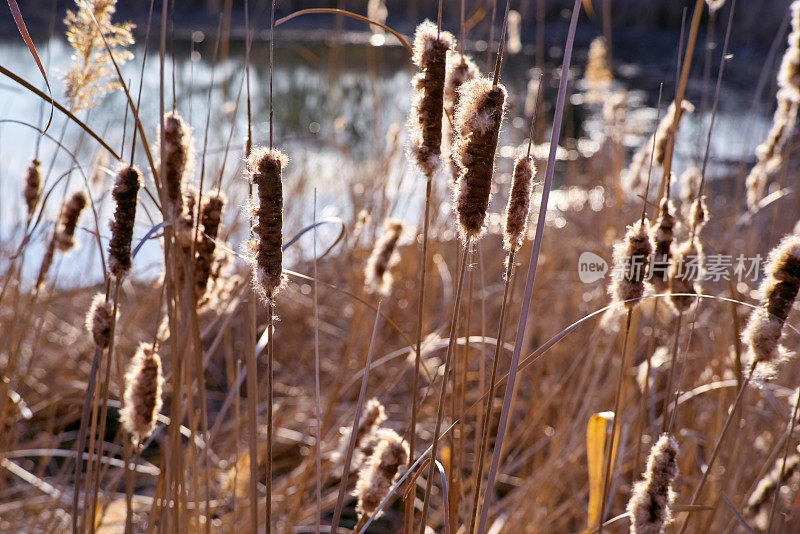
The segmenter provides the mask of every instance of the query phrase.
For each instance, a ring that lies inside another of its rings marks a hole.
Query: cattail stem
[[[774,491],[773,499],[769,516],[768,526],[766,530],[767,533],[772,532],[772,527],[777,509],[780,491],[780,484],[784,479],[784,475],[791,442],[791,436],[793,435],[799,407],[800,407],[800,388],[798,388],[796,398],[788,426],[788,429],[783,457],[779,476],[777,480],[777,486]]]
[[[426,483],[426,488],[424,496],[420,527],[420,534],[425,534],[427,514],[434,475],[436,470],[435,461],[437,453],[441,431],[445,399],[456,338],[456,332],[460,310],[461,298],[468,259],[468,251],[472,238],[467,238],[464,244],[461,263],[456,291],[450,328],[450,336],[444,364],[445,364],[437,410],[437,416],[431,448],[431,461]]]
[[[272,503],[272,467],[273,445],[274,425],[273,402],[274,392],[273,387],[274,365],[274,335],[275,303],[271,300],[268,307],[268,312],[269,316],[268,323],[269,336],[267,349],[268,353],[267,392],[267,440],[266,463],[266,530],[267,534],[271,533],[272,513],[271,505]]]
[[[668,417],[669,405],[672,398],[672,393],[675,371],[678,364],[678,348],[681,329],[683,316],[683,312],[679,311],[676,319],[673,344],[671,358],[671,365],[664,397],[662,411],[662,422],[661,433],[667,433],[668,423],[672,419]],[[677,410],[677,404],[673,407],[673,411]],[[678,393],[676,390],[676,400]]]
[[[76,448],[76,460],[74,471],[74,482],[72,508],[72,530],[73,534],[78,534],[79,508],[79,500],[81,485],[81,481],[83,470],[82,460],[86,442],[86,436],[92,400],[94,398],[97,375],[100,360],[103,350],[99,347],[95,347],[94,354],[82,410]]]
[[[426,181],[426,196],[422,239],[422,249],[420,261],[420,272],[418,298],[418,307],[416,331],[416,349],[412,390],[412,402],[410,435],[408,440],[409,444],[409,467],[415,460],[414,454],[415,448],[417,419],[418,415],[419,380],[421,356],[425,290],[428,249],[428,236],[429,232],[432,189],[432,180],[429,176]],[[409,534],[413,529],[413,513],[415,496],[413,491],[405,505],[405,533]]]
[[[732,422],[755,371],[757,360],[754,360],[751,364],[746,378],[742,384],[731,407],[707,464],[700,481],[695,489],[689,506],[695,505],[700,494],[714,465],[721,448],[722,443]],[[678,534],[684,534],[688,526],[691,516],[687,516],[680,529]]]
[[[488,395],[486,399],[486,406],[481,420],[480,447],[476,458],[477,470],[474,476],[474,492],[467,534],[471,534],[476,519],[483,472],[485,460],[485,453],[488,443],[489,426],[497,382],[497,369],[503,344],[510,289],[512,284],[513,268],[516,252],[516,247],[508,251],[503,297],[500,312],[500,316],[490,379]]]
[[[258,399],[257,364],[257,360],[255,352],[257,331],[256,302],[258,298],[257,292],[253,291],[249,298],[247,307],[250,344],[246,353],[247,399],[247,425],[249,452],[249,495],[250,521],[252,530],[257,532],[258,522],[258,448],[257,421]]]
[[[604,463],[603,487],[599,517],[598,534],[602,534],[603,530],[603,523],[610,484],[611,476],[613,472],[613,453],[616,430],[619,425],[623,385],[626,366],[626,357],[630,334],[633,308],[628,308],[627,313],[622,355],[617,382],[614,411],[611,432],[606,445],[606,451]]]

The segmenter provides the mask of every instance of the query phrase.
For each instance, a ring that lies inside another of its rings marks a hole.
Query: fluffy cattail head
[[[204,200],[200,215],[201,233],[195,247],[196,255],[194,261],[194,278],[196,286],[196,295],[199,299],[205,294],[215,258],[216,241],[222,217],[222,213],[226,200],[224,193],[215,193]]]
[[[454,148],[457,138],[457,129],[455,123],[455,112],[459,105],[459,88],[465,83],[481,75],[479,69],[469,57],[455,51],[448,51],[447,62],[447,71],[444,90],[444,108],[449,117],[449,122],[445,123],[449,125],[448,146],[448,155],[447,162],[452,184],[456,183],[460,172],[454,154]]]
[[[142,343],[139,347],[130,364],[125,377],[125,389],[123,407],[120,413],[120,420],[127,431],[131,433],[136,442],[140,443],[151,434],[155,427],[156,417],[161,408],[162,400],[162,385],[163,381],[160,357],[155,351],[152,345]]]
[[[87,195],[82,191],[76,191],[65,205],[62,211],[59,227],[55,235],[55,245],[56,249],[63,252],[71,249],[74,245],[74,235],[78,220],[82,211],[85,207],[87,203]]]
[[[769,513],[770,507],[766,505],[772,502],[772,498],[776,491],[780,491],[780,487],[788,482],[798,470],[800,466],[800,456],[793,454],[786,459],[785,466],[782,458],[777,459],[771,471],[759,481],[755,489],[748,500],[743,512],[747,516],[752,519],[756,526],[761,530],[766,531],[768,527]]]
[[[395,431],[388,429],[381,429],[376,434],[377,443],[373,452],[360,471],[355,491],[357,502],[356,510],[360,517],[369,516],[376,510],[380,503],[387,495],[398,474],[399,469],[408,461],[409,451],[408,445]]]
[[[691,241],[687,241],[678,246],[674,256],[674,260],[670,266],[669,273],[669,279],[670,303],[676,313],[682,313],[688,310],[697,301],[696,297],[689,296],[699,294],[700,288],[697,282],[703,279],[704,273],[704,255],[700,241],[696,238]]]
[[[710,13],[714,13],[720,9],[724,6],[726,0],[706,0]]]
[[[591,42],[589,50],[587,66],[584,76],[587,83],[592,87],[596,88],[608,85],[614,79],[608,64],[608,51],[604,37],[597,37]]]
[[[111,335],[113,308],[111,302],[106,300],[105,295],[99,294],[94,296],[85,320],[86,330],[90,333],[97,348],[102,349],[109,347]]]
[[[800,236],[791,235],[784,238],[771,252],[765,265],[766,277],[760,288],[760,307],[752,312],[743,335],[744,342],[749,344],[751,361],[758,362],[768,362],[773,361],[786,352],[779,344],[782,330],[800,288]]]
[[[41,162],[37,159],[33,159],[26,172],[26,176],[24,192],[24,196],[27,208],[28,217],[32,216],[39,198],[41,187],[41,177],[39,167]]]
[[[441,148],[444,86],[445,80],[447,51],[453,47],[454,39],[450,33],[438,30],[436,25],[427,20],[417,27],[413,47],[413,61],[421,70],[412,80],[413,91],[412,104],[407,125],[410,135],[410,154],[421,171],[430,179],[438,167]]]
[[[387,418],[384,406],[377,398],[373,398],[366,403],[363,409],[358,428],[356,429],[355,450],[359,451],[359,456],[353,464],[356,466],[362,463],[365,458],[371,455],[375,445],[374,438],[379,427]],[[349,445],[351,434],[351,427],[342,427],[340,430],[340,437],[338,449],[332,454],[332,462],[341,462],[345,456]]]
[[[167,112],[164,117],[163,145],[161,153],[164,160],[160,165],[163,175],[162,179],[166,192],[167,200],[169,204],[166,208],[170,216],[177,218],[181,213],[183,205],[183,184],[188,174],[188,170],[191,158],[191,132],[180,116],[173,112]]]
[[[253,216],[252,232],[256,235],[247,244],[253,268],[253,281],[255,289],[263,299],[273,300],[284,283],[285,278],[282,272],[282,238],[283,204],[281,173],[288,159],[280,150],[258,147],[253,149],[247,161],[247,171],[249,180],[257,186],[257,203],[252,206]]]
[[[454,201],[459,233],[464,240],[480,236],[483,231],[485,218],[489,203],[495,156],[500,128],[505,108],[506,90],[502,84],[495,86],[489,78],[477,78],[462,85],[460,89],[460,103],[456,113],[455,121],[458,133],[454,154],[460,173],[454,196]]]
[[[112,190],[112,195],[116,203],[114,217],[110,224],[110,228],[112,233],[108,248],[109,256],[109,268],[112,274],[118,279],[126,275],[131,267],[131,243],[135,218],[138,192],[141,186],[140,173],[137,168],[124,164],[117,173],[116,180]]]
[[[654,256],[651,266],[651,271],[650,276],[651,282],[657,291],[661,292],[667,289],[669,284],[669,273],[671,254],[671,247],[674,237],[674,228],[676,224],[676,220],[673,214],[675,210],[672,203],[668,198],[664,197],[660,204],[658,217],[655,223],[655,229],[653,237],[654,247]]]
[[[783,57],[778,77],[778,83],[779,87],[787,92],[788,98],[795,102],[800,102],[800,1],[795,0],[790,7],[791,13],[792,31],[788,37],[788,46]]]
[[[680,124],[680,120],[685,112],[691,113],[695,110],[693,104],[686,100],[682,100],[680,110],[677,110],[674,102],[670,105],[666,114],[661,120],[657,128],[655,135],[655,143],[654,162],[659,166],[663,166],[669,142],[674,140],[676,134]]]
[[[695,235],[699,234],[708,221],[708,210],[705,196],[702,196],[693,202],[690,208],[691,224],[695,231]]]
[[[637,220],[633,225],[629,226],[624,240],[616,245],[614,249],[614,274],[612,283],[609,287],[609,294],[618,301],[625,302],[626,307],[631,308],[635,307],[645,292],[646,269],[649,263],[652,247],[649,224],[646,220]]]
[[[533,190],[533,178],[536,171],[532,158],[528,156],[519,156],[515,161],[513,173],[512,184],[507,206],[504,233],[504,245],[507,250],[516,250],[521,246],[524,240],[528,222],[531,195]]]
[[[386,219],[384,223],[384,233],[376,242],[365,268],[365,285],[369,291],[388,295],[391,289],[393,278],[389,270],[399,259],[399,255],[396,250],[398,242],[402,235],[404,227],[403,222],[396,219]]]
[[[672,484],[678,473],[677,460],[678,446],[673,437],[665,433],[659,439],[651,450],[643,480],[638,482],[634,486],[627,508],[631,516],[631,534],[660,534],[665,524],[671,520],[670,508],[675,497],[672,488]]]

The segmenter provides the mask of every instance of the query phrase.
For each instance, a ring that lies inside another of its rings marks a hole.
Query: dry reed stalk
[[[29,219],[33,216],[41,191],[41,174],[39,169],[40,163],[39,159],[35,158],[34,157],[26,171],[25,185],[23,193],[25,199],[27,210],[27,215]]]
[[[256,235],[246,243],[249,260],[253,269],[253,281],[254,289],[263,300],[273,300],[286,281],[282,271],[282,248],[283,197],[281,178],[281,172],[287,161],[286,156],[278,150],[258,147],[253,150],[247,161],[248,180],[257,186],[258,202],[250,207],[253,222],[251,231]]]
[[[670,508],[675,499],[675,495],[672,489],[672,484],[678,473],[677,458],[678,446],[672,435],[664,433],[659,439],[651,450],[643,480],[636,483],[634,487],[627,507],[631,517],[631,534],[660,534],[671,519]]]
[[[136,209],[138,191],[141,186],[140,173],[137,168],[124,164],[117,173],[116,180],[112,190],[112,195],[116,203],[116,207],[113,221],[109,224],[112,234],[108,249],[109,258],[108,263],[110,272],[118,279],[123,278],[129,271],[131,267],[131,245]]]
[[[789,452],[791,440],[788,438],[793,435],[797,421],[798,409],[800,409],[800,387],[798,390],[795,400],[793,409],[791,413],[787,427],[786,440],[780,471],[778,475],[779,484],[774,493],[772,504],[769,515],[768,525],[766,531],[771,532],[773,522],[775,518],[775,514],[779,507],[778,499],[780,494],[780,484],[788,481],[792,474],[786,476],[786,473],[789,469],[788,465],[789,459]],[[795,470],[800,462],[800,457],[795,455],[791,458],[796,461]]]
[[[367,291],[386,296],[390,294],[393,281],[392,274],[388,271],[399,261],[400,257],[396,249],[404,229],[402,221],[395,219],[385,219],[384,224],[384,234],[376,242],[372,252],[366,264],[364,273],[365,279],[365,284]]]
[[[429,180],[438,168],[440,161],[445,78],[446,74],[447,52],[454,47],[454,37],[448,32],[442,32],[431,21],[425,21],[416,28],[412,59],[421,71],[412,78],[413,91],[412,104],[407,124],[410,137],[409,152],[414,162]]]

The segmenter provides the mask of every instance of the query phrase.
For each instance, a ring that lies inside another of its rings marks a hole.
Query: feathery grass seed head
[[[112,195],[116,203],[114,218],[110,223],[111,237],[108,248],[109,258],[108,262],[111,273],[118,279],[124,277],[131,268],[131,244],[135,219],[138,192],[141,186],[140,173],[137,168],[124,164],[117,173],[116,180],[112,190]]]
[[[532,158],[528,156],[519,156],[515,159],[511,190],[509,196],[506,212],[504,235],[504,247],[508,250],[516,250],[521,246],[525,238],[530,210],[530,202],[533,189],[533,180],[536,170]]]
[[[495,156],[500,128],[505,108],[506,98],[506,88],[501,84],[494,86],[491,79],[480,77],[463,84],[460,89],[460,103],[456,113],[455,121],[458,132],[454,155],[460,170],[459,178],[454,195],[454,202],[459,233],[464,241],[482,234],[490,198]]]
[[[140,443],[150,435],[155,428],[156,418],[161,408],[162,402],[162,387],[163,381],[160,358],[151,344],[141,343],[128,368],[125,378],[125,389],[123,407],[120,413],[120,420],[127,431],[132,435],[136,442]]]
[[[631,534],[660,534],[665,526],[671,519],[670,509],[675,497],[672,487],[673,482],[678,473],[677,459],[678,445],[672,436],[664,433],[652,448],[647,463],[647,468],[642,481],[637,482],[634,486],[627,508],[631,516]]]
[[[250,260],[253,267],[253,281],[255,289],[264,300],[273,300],[284,284],[285,278],[282,271],[282,244],[283,198],[281,176],[282,170],[288,159],[280,150],[258,147],[253,149],[247,161],[247,171],[249,180],[257,186],[257,203],[252,208],[253,212],[252,231],[256,236],[247,243]]]

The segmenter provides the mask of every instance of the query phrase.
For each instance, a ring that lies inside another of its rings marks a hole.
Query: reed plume
[[[408,444],[394,431],[390,429],[381,429],[376,433],[377,443],[374,451],[360,471],[354,494],[357,498],[356,510],[359,515],[359,522],[365,521],[377,508],[388,493],[398,475],[399,469],[407,462],[409,454]]]
[[[530,156],[519,156],[515,159],[511,189],[506,210],[504,234],[504,247],[509,251],[518,249],[524,241],[528,223],[531,196],[533,189],[533,178],[536,172],[535,166]]]
[[[141,343],[128,368],[125,378],[125,387],[123,407],[120,413],[120,420],[124,427],[132,436],[136,442],[140,443],[150,435],[155,428],[156,418],[161,408],[162,402],[162,387],[163,381],[160,358],[152,345]]]
[[[74,235],[78,220],[82,211],[85,207],[87,203],[87,195],[82,191],[77,191],[71,197],[62,210],[59,226],[54,237],[56,249],[63,252],[70,250],[74,245]]]
[[[654,250],[654,257],[651,265],[650,280],[657,292],[662,292],[668,288],[669,284],[669,274],[671,255],[671,247],[674,237],[674,229],[676,225],[676,219],[673,214],[675,210],[674,206],[670,200],[665,196],[660,202],[658,217],[655,222],[655,232],[653,236]]]
[[[159,153],[165,160],[158,162],[163,174],[162,180],[165,188],[168,205],[165,209],[169,216],[177,219],[181,216],[184,204],[183,200],[184,196],[183,190],[184,184],[190,172],[189,168],[192,156],[192,148],[191,131],[180,116],[173,112],[167,112],[164,117],[163,146]]]
[[[800,288],[800,236],[790,235],[783,238],[779,244],[771,251],[765,265],[765,278],[759,290],[760,294],[759,307],[751,312],[747,327],[743,333],[743,340],[750,348],[748,356],[751,364],[762,362],[768,364],[785,355],[786,351],[779,343],[783,327]]]
[[[454,195],[454,202],[459,233],[464,241],[481,235],[484,229],[484,223],[490,199],[494,162],[500,128],[505,108],[506,90],[502,84],[494,85],[490,78],[477,78],[462,85],[460,89],[460,104],[456,112],[457,141],[454,149],[456,161],[460,171],[459,177]]]
[[[134,43],[131,31],[134,27],[131,23],[114,24],[111,19],[116,9],[116,0],[76,0],[77,11],[68,10],[64,22],[67,27],[66,36],[69,43],[74,50],[71,67],[64,77],[66,94],[73,112],[89,108],[97,104],[105,94],[118,88],[118,84],[107,79],[113,75],[111,59],[103,41],[103,36],[117,64],[122,64],[133,57],[132,53],[123,48]]]
[[[248,257],[253,269],[253,283],[256,291],[264,300],[273,300],[284,284],[285,278],[282,272],[282,241],[283,201],[281,173],[288,159],[280,150],[258,147],[253,149],[247,161],[247,170],[249,181],[257,186],[258,203],[251,207],[252,231],[255,236],[247,242]]]
[[[41,176],[39,168],[40,164],[39,159],[34,158],[27,169],[25,183],[24,192],[23,192],[27,208],[27,212],[29,219],[33,214],[38,201],[41,189]]]
[[[704,253],[700,240],[696,238],[688,240],[677,247],[669,272],[669,280],[670,304],[677,313],[682,313],[688,310],[697,299],[693,295],[697,295],[700,291],[699,281],[703,278]]]
[[[205,199],[200,214],[201,233],[195,246],[196,255],[194,261],[194,276],[196,295],[198,299],[204,295],[207,289],[215,258],[216,240],[222,218],[222,213],[226,200],[224,193],[215,193]]]
[[[407,124],[410,136],[409,152],[413,160],[427,178],[431,178],[439,166],[442,135],[442,124],[447,51],[454,47],[454,38],[449,32],[440,32],[436,25],[427,20],[417,27],[414,42],[412,59],[420,70],[412,80],[413,93],[412,104]]]
[[[388,270],[399,261],[399,255],[396,250],[398,242],[403,232],[404,226],[402,222],[396,219],[386,219],[384,223],[384,233],[376,242],[365,268],[365,284],[368,291],[386,295],[390,293],[394,278]]]
[[[113,313],[112,303],[106,300],[105,295],[99,293],[94,296],[85,320],[86,329],[90,334],[97,348],[104,349],[108,347],[110,343],[112,325],[113,321],[112,317]]]
[[[118,171],[112,191],[112,195],[116,203],[114,217],[110,224],[110,228],[112,233],[108,248],[109,258],[108,262],[110,272],[119,280],[129,272],[131,265],[131,244],[135,219],[138,192],[141,186],[140,173],[138,169],[129,165],[123,165]]]
[[[649,223],[646,219],[642,219],[629,226],[624,240],[616,244],[614,248],[614,262],[612,283],[609,287],[609,293],[616,301],[625,302],[625,306],[630,309],[636,306],[645,291],[646,268],[649,263],[652,250],[652,246]]]
[[[647,463],[647,468],[642,481],[637,482],[634,486],[627,508],[631,516],[631,534],[660,534],[671,519],[671,513],[670,509],[675,497],[672,485],[678,473],[677,461],[678,445],[672,436],[664,433],[652,448]]]

